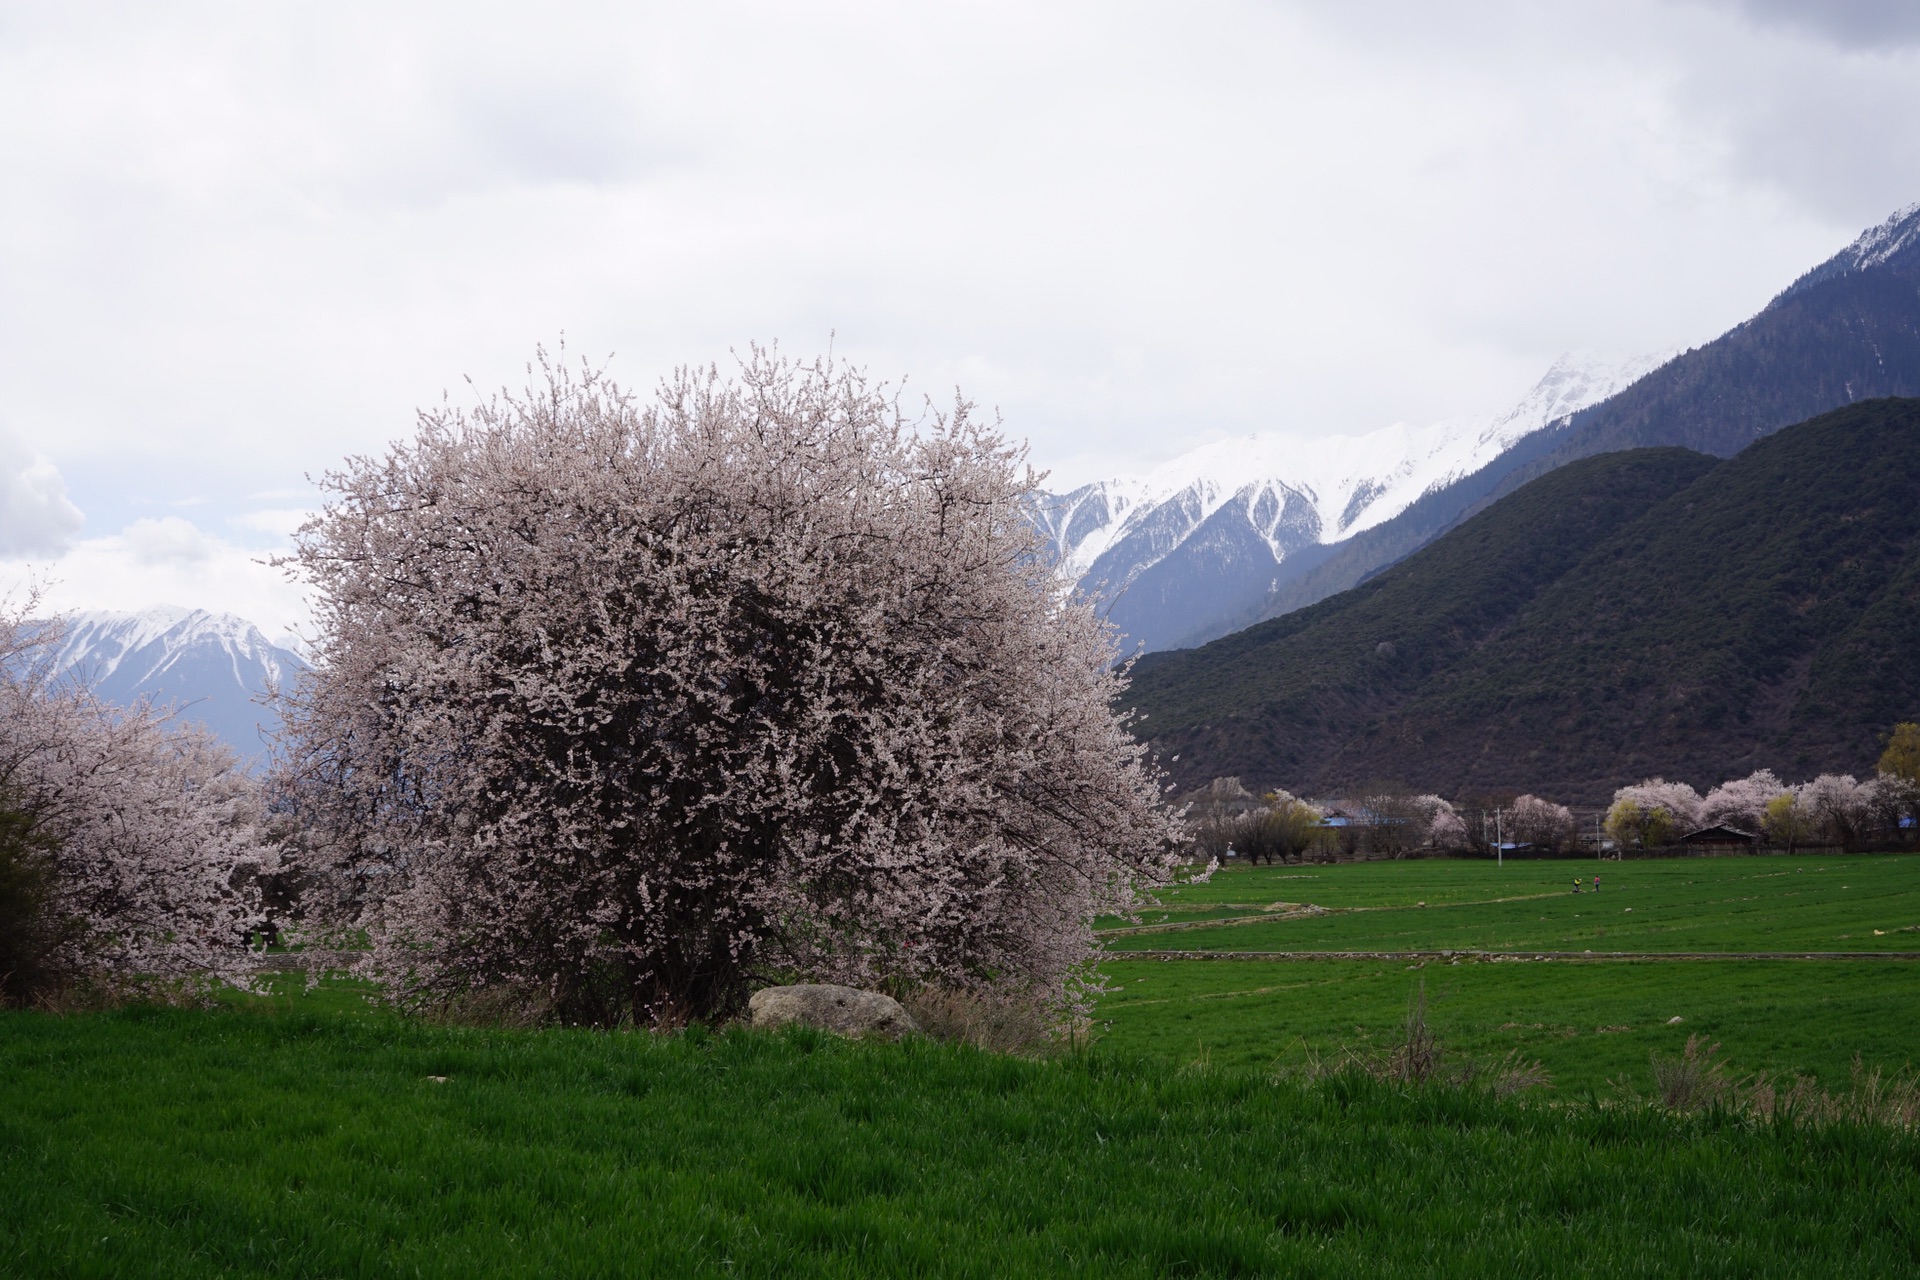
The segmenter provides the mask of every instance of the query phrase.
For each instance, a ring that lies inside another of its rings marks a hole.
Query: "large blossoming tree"
[[[801,365],[756,350],[733,377],[683,370],[643,404],[596,374],[542,365],[537,391],[423,414],[416,439],[328,475],[329,505],[300,532],[294,566],[315,589],[316,668],[289,710],[288,779],[323,835],[315,849],[337,923],[365,930],[368,968],[401,997],[425,1000],[503,984],[537,991],[569,1019],[655,1023],[737,1010],[755,983],[780,976],[998,987],[1069,1000],[1092,947],[1091,920],[1171,876],[1177,834],[1141,751],[1111,709],[1122,683],[1109,632],[1087,607],[1062,598],[1023,512],[1036,477],[967,404],[909,421],[886,391],[830,361]]]

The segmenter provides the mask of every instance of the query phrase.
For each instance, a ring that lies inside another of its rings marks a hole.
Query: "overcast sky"
[[[1354,432],[1501,410],[1566,349],[1629,353],[1709,340],[1893,210],[1920,199],[1920,5],[1908,0],[1563,0],[948,4],[105,5],[0,3],[0,559],[53,573],[66,606],[136,608],[160,601],[232,609],[276,630],[300,616],[299,594],[256,563],[313,499],[303,476],[410,432],[415,406],[520,380],[536,344],[560,341],[642,389],[677,362],[717,360],[756,339],[805,356],[827,346],[913,388],[994,405],[1062,485],[1144,466],[1225,434]]]

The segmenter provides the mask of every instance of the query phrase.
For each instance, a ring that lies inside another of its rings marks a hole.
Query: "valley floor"
[[[1178,947],[1275,951],[1302,958],[1160,959],[1166,935],[1116,932],[1093,1043],[1037,1061],[925,1041],[858,1045],[810,1033],[509,1031],[430,1025],[367,1007],[346,984],[200,1010],[137,1009],[66,1016],[0,1012],[0,1275],[35,1277],[726,1275],[1896,1276],[1920,1273],[1920,1131],[1900,1124],[1761,1120],[1719,1107],[1682,1114],[1651,1104],[1653,1054],[1670,1063],[1697,1032],[1737,1076],[1810,1074],[1834,1092],[1920,1057],[1920,962],[1891,958],[1882,940],[1920,921],[1919,859],[1834,859],[1601,864],[1602,895],[1557,893],[1584,864],[1411,863],[1231,870],[1171,895],[1156,923],[1192,923]],[[1551,1081],[1504,1099],[1482,1086],[1394,1084],[1348,1066],[1391,1053],[1419,994],[1445,1063],[1538,1062]],[[1647,958],[1594,963],[1313,960],[1315,949],[1579,946],[1605,928],[1609,944]],[[1659,960],[1662,948],[1763,952],[1784,940],[1868,952],[1856,961]]]

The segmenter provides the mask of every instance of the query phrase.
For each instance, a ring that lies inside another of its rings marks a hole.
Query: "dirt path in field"
[[[1920,952],[1818,951],[1711,952],[1490,951],[1459,949],[1408,951],[1221,951],[1113,950],[1105,953],[1106,960],[1389,961],[1564,962],[1640,962],[1782,960],[1787,961],[1920,961]]]
[[[1146,925],[1128,926],[1097,930],[1099,937],[1132,936],[1234,926],[1250,923],[1292,920],[1338,914],[1432,910],[1568,897],[1564,890],[1487,899],[1440,903],[1430,907],[1427,903],[1331,907],[1308,903],[1279,902],[1265,907],[1249,904],[1228,903],[1197,906],[1196,910],[1240,910],[1259,913],[1183,921],[1169,921]]]

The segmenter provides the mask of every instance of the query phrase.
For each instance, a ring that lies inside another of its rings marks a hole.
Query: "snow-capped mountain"
[[[1422,496],[1471,475],[1527,437],[1617,392],[1671,357],[1665,353],[1622,361],[1564,355],[1516,406],[1491,420],[1456,420],[1420,427],[1399,424],[1359,436],[1308,437],[1273,432],[1204,445],[1143,475],[1115,478],[1042,499],[1035,515],[1065,576],[1080,590],[1099,596],[1129,645],[1154,650],[1208,639],[1242,623],[1283,580],[1323,560],[1326,550],[1401,513]]]
[[[271,709],[257,701],[270,687],[283,687],[308,667],[288,641],[272,643],[255,625],[233,615],[161,605],[134,613],[89,612],[66,615],[60,644],[47,655],[54,673],[82,679],[107,701],[126,703],[147,695],[158,704],[174,706],[179,719],[201,723],[246,758],[258,760],[279,719]]]
[[[1895,212],[1883,222],[1866,230],[1840,253],[1804,274],[1772,301],[1770,307],[1808,291],[1821,284],[1887,266],[1906,266],[1909,271],[1920,265],[1920,202]]]

